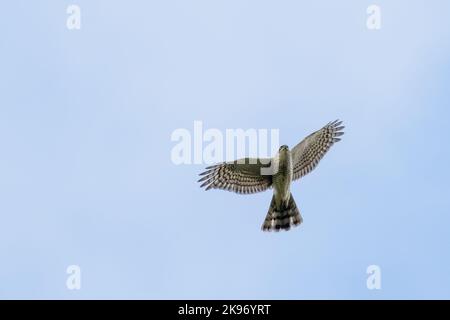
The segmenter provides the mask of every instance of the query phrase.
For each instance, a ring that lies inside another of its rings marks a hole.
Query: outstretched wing
[[[341,130],[346,127],[342,126],[341,127],[342,121],[335,120],[335,121],[329,123],[321,129],[311,134],[298,144],[292,149],[293,175],[293,180],[303,177],[314,169],[325,154],[331,147],[334,143],[340,141],[338,137],[344,134]]]
[[[259,192],[266,190],[272,186],[272,175],[265,175],[264,168],[269,168],[271,159],[256,159],[246,158],[244,159],[240,159],[233,162],[226,162],[208,167],[207,167],[205,172],[201,173],[202,178],[197,182],[203,182],[201,187],[206,187],[206,191],[212,188],[217,189],[221,189],[242,194],[247,194]]]

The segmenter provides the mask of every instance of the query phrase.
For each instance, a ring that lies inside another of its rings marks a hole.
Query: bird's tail
[[[287,206],[283,203],[280,208],[276,208],[275,196],[273,196],[268,213],[262,226],[262,231],[277,231],[284,230],[288,231],[292,227],[301,224],[303,220],[298,209],[293,197],[291,193]]]

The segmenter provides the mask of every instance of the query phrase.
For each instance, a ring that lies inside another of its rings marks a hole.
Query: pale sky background
[[[89,299],[93,298],[264,299],[337,299],[450,298],[450,157],[449,146],[450,110],[450,2],[445,0],[427,1],[325,1],[265,0],[71,1],[41,0],[2,2],[0,18],[0,298],[28,298]],[[345,138],[329,152],[314,172],[292,186],[292,192],[305,220],[303,225],[286,233],[270,234],[259,231],[270,203],[271,191],[246,197],[217,190],[205,192],[195,182],[204,165],[173,165],[170,156],[172,131],[178,128],[192,129],[194,120],[201,120],[206,128],[280,128],[280,143],[293,146],[305,136],[336,117],[346,121]],[[382,9],[382,30],[371,31],[366,28],[366,8],[376,2]],[[366,266],[379,264],[382,274],[382,290],[372,291],[366,289]],[[66,27],[66,6],[75,3],[81,7],[81,31],[69,31]],[[79,265],[82,271],[81,291],[71,291],[66,288],[66,266]]]

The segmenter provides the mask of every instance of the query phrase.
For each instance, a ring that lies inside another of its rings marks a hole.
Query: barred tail
[[[301,224],[303,220],[298,209],[296,204],[293,198],[292,194],[290,194],[288,205],[282,205],[280,209],[276,208],[275,196],[273,196],[268,213],[262,226],[262,231],[278,231],[283,230],[288,231],[292,227]]]

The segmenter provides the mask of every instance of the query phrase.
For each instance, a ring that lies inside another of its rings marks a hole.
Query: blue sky
[[[157,299],[172,298],[339,299],[450,298],[450,186],[449,153],[450,5],[448,1],[270,1],[251,0],[107,1],[5,1],[0,19],[0,151],[0,298],[50,298],[67,299],[118,298]],[[285,233],[269,234],[259,231],[271,198],[270,191],[246,197],[216,190],[205,192],[195,183],[203,165],[174,165],[171,160],[171,133],[180,127],[192,130],[195,119],[202,121],[205,128],[280,128],[280,143],[293,146],[305,136],[337,117],[345,121],[345,138],[329,152],[314,172],[292,185],[292,192],[304,218],[304,225]],[[81,290],[66,289],[66,267],[79,264],[82,271]],[[381,30],[366,29],[366,8],[373,3],[381,6]],[[66,29],[66,7],[74,3],[81,7],[81,30]],[[366,289],[366,268],[373,264],[381,267],[382,290]]]

